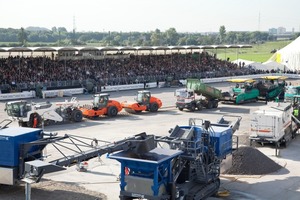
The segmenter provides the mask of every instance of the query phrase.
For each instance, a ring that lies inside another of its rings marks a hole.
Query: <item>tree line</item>
[[[74,30],[69,33],[65,27],[54,27],[50,30],[44,28],[34,27],[16,29],[8,28],[0,28],[0,42],[2,47],[27,46],[60,46],[79,45],[83,46],[88,44],[90,45],[95,44],[95,46],[161,46],[192,45],[207,45],[230,44],[253,44],[268,41],[275,41],[277,36],[264,32],[257,31],[251,32],[231,31],[227,32],[225,26],[220,26],[219,32],[211,33],[193,33],[187,32],[185,33],[177,32],[175,28],[170,28],[163,32],[158,29],[148,32],[118,32],[112,31],[104,32],[77,32]],[[291,39],[297,38],[300,34],[296,33]]]

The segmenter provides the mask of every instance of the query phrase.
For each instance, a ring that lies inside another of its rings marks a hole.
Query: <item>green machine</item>
[[[276,99],[277,96],[280,99],[284,99],[285,88],[286,84],[285,80],[288,78],[284,76],[265,76],[260,78],[262,79],[258,81],[256,85],[259,91],[259,99],[261,100],[265,100],[267,101]]]
[[[296,95],[299,96],[300,94],[300,85],[296,86],[291,85],[287,86],[285,88],[284,96],[284,100],[288,102],[292,102],[295,95],[296,97]]]
[[[259,91],[254,85],[255,80],[251,79],[230,79],[228,80],[230,83],[234,83],[236,85],[235,86],[230,88],[232,89],[228,92],[223,92],[222,95],[222,99],[221,99],[224,103],[228,102],[232,102],[236,104],[241,104],[249,102],[255,102],[258,100],[259,92]]]

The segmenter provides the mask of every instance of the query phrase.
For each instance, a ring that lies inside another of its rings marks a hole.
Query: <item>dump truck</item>
[[[260,109],[255,111],[251,114],[250,123],[250,145],[257,143],[263,145],[266,143],[271,143],[275,145],[276,149],[276,156],[277,154],[277,150],[280,146],[284,146],[295,137],[300,125],[299,116],[294,116],[293,112],[295,108],[299,108],[298,106],[293,107],[293,105],[289,102],[268,102],[268,104],[259,108]]]
[[[100,93],[102,94],[97,94],[93,95],[93,101],[91,105],[86,105],[88,104],[79,107],[84,117],[89,118],[93,118],[98,117],[104,115],[106,115],[110,117],[114,117],[122,110],[122,106],[120,102],[118,101],[109,99],[109,96],[111,96],[107,93]]]
[[[184,109],[188,109],[189,111],[202,110],[204,107],[208,109],[215,108],[217,108],[219,100],[222,96],[221,90],[218,89],[202,82],[198,79],[187,79],[186,86],[186,88],[182,88],[178,89],[175,91],[176,101],[176,107],[181,111]]]
[[[148,90],[141,90],[143,91],[138,91],[135,99],[136,101],[135,102],[131,102],[125,101],[121,103],[122,107],[126,112],[131,113],[139,113],[143,111],[157,112],[159,108],[163,107],[162,106],[162,102],[159,98],[152,96],[150,91]]]
[[[223,92],[222,95],[222,102],[227,103],[227,102],[231,102],[235,104],[241,104],[250,102],[254,102],[258,101],[259,91],[256,87],[254,87],[255,80],[251,79],[229,79],[228,82],[236,84],[233,86],[230,87],[232,88],[228,91],[230,92]]]
[[[5,104],[5,110],[8,116],[13,120],[17,120],[20,126],[25,127],[40,127],[43,125],[47,125],[60,122],[82,122],[82,112],[78,109],[79,103],[76,98],[77,97],[72,97],[70,101],[66,100],[63,102],[52,103],[48,101],[39,103],[27,102],[26,100],[10,101]]]
[[[7,152],[4,154],[0,154],[0,184],[11,185],[18,185],[25,182],[26,199],[30,199],[31,191],[30,193],[31,185],[41,181],[44,174],[56,172],[64,170],[68,167],[78,165],[91,159],[107,154],[108,158],[117,160],[121,163],[120,168],[120,192],[119,197],[121,200],[132,199],[142,199],[161,200],[172,199],[176,200],[187,199],[204,199],[217,193],[220,186],[220,170],[222,161],[233,152],[235,144],[232,139],[234,130],[231,127],[201,119],[192,118],[187,125],[177,125],[169,130],[169,135],[165,136],[160,136],[149,134],[144,132],[113,142],[84,137],[65,134],[61,136],[57,134],[45,132],[41,129],[36,128],[8,127],[9,122],[0,123],[0,150]],[[55,145],[58,155],[54,158],[44,154],[44,149],[48,144]]]

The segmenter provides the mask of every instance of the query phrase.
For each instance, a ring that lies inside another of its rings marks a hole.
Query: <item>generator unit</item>
[[[253,112],[251,115],[250,128],[251,126],[250,141],[250,145],[252,145],[253,141],[258,142],[263,144],[266,143],[274,143],[278,147],[283,144],[284,145],[293,138],[294,138],[298,128],[297,122],[293,120],[293,108],[291,103],[279,102],[268,102],[268,104],[259,108],[259,110]]]

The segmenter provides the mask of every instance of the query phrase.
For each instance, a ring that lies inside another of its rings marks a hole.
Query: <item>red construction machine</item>
[[[102,115],[106,115],[110,117],[113,117],[117,115],[122,109],[122,105],[118,101],[114,100],[110,100],[109,97],[110,95],[106,93],[101,93],[103,94],[97,94],[93,95],[93,100],[92,105],[84,105],[79,108],[82,112],[83,116],[87,118],[91,118],[98,117]]]
[[[137,97],[134,99],[136,100],[135,102],[131,102],[125,101],[121,103],[122,107],[124,108],[126,112],[131,113],[139,113],[143,111],[157,112],[160,107],[161,109],[162,105],[162,101],[159,99],[155,97],[151,96],[151,92],[147,90],[137,91]]]

